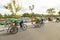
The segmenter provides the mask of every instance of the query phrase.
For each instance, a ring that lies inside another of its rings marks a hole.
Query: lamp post
[[[33,14],[34,5],[30,5],[32,6],[29,6],[29,10],[30,9],[32,14]],[[33,17],[31,14],[31,21],[33,25]]]

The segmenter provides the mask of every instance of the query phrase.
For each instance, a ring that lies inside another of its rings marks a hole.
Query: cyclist
[[[20,23],[19,24],[22,29],[22,24],[24,23],[25,19],[22,15],[20,18]]]

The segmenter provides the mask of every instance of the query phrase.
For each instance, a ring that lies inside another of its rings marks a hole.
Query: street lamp
[[[30,8],[32,15],[33,13],[34,5],[30,5],[32,6],[29,6],[29,10]],[[31,19],[33,25],[33,16],[31,16]]]
[[[31,5],[30,7],[29,5],[29,9],[32,11],[30,12],[33,12],[34,6],[35,5]]]

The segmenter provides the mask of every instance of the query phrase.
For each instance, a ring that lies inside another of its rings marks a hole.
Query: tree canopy
[[[48,12],[50,15],[54,15],[52,14],[56,12],[55,9],[56,8],[48,8],[47,10],[47,14]]]
[[[58,13],[60,16],[60,11]]]
[[[16,4],[15,0],[12,1],[12,2],[15,9],[15,13],[16,11],[15,15],[20,9],[21,9],[18,4]],[[11,3],[7,3],[7,7],[6,5],[3,6],[7,9],[8,9],[13,13],[14,13],[13,10],[12,4]]]

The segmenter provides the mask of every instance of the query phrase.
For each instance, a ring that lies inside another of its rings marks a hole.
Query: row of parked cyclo
[[[55,20],[56,18],[55,22],[60,22],[60,17],[56,17]],[[50,17],[48,17],[48,21],[53,21],[54,19]]]
[[[4,20],[0,20],[1,23],[0,24],[2,23],[4,25],[4,28],[6,28],[8,33],[10,33],[10,34],[16,34],[17,33],[19,29],[23,30],[24,31],[27,30],[27,28],[28,26],[25,23],[22,24],[22,28],[21,29],[19,24],[19,20],[15,18],[8,18]],[[39,27],[42,26],[42,23],[41,24],[39,23],[39,24],[32,24]],[[3,23],[2,22],[3,22]],[[5,30],[5,29],[4,30]]]

